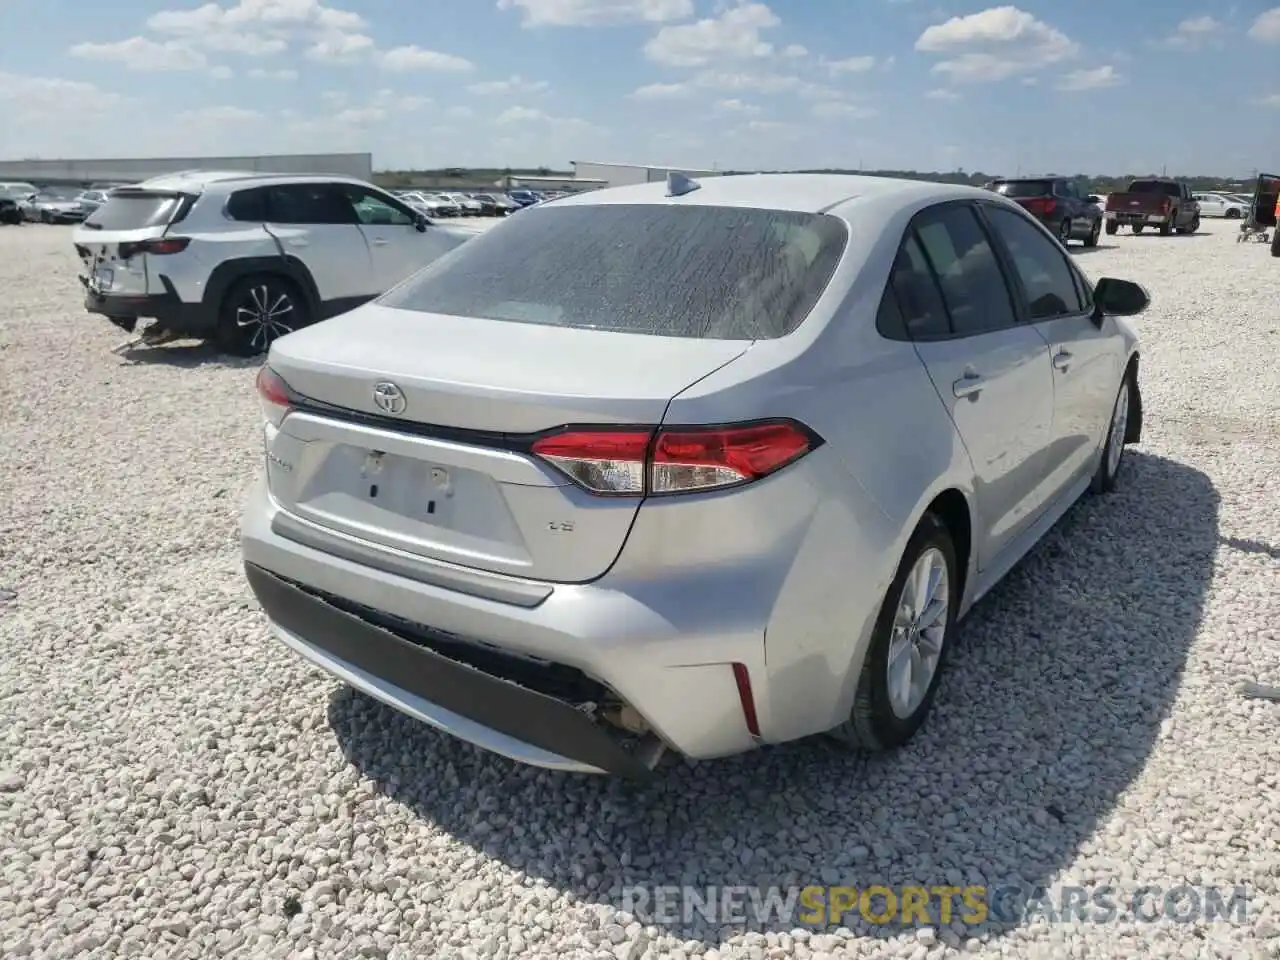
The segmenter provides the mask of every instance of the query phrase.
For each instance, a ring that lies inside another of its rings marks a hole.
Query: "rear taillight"
[[[749,483],[774,473],[820,446],[823,440],[807,428],[788,419],[734,425],[615,429],[609,428],[573,428],[535,440],[530,450],[593,494],[610,496],[664,495],[722,489]]]
[[[273,426],[279,427],[293,405],[293,392],[282,378],[268,366],[264,365],[259,371],[256,381],[256,387],[265,419]]]
[[[156,255],[165,255],[179,253],[185,250],[190,242],[190,238],[184,237],[164,237],[154,239],[132,242],[124,242],[119,245],[118,254],[120,259],[127,260],[138,254],[144,253]]]
[[[1049,215],[1053,213],[1056,208],[1056,199],[1049,197],[1039,197],[1026,199],[1023,202],[1024,207],[1030,212],[1037,215]]]

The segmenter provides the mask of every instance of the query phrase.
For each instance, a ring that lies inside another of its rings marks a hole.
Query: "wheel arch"
[[[236,258],[225,260],[214,268],[207,283],[204,298],[205,304],[216,313],[221,307],[228,292],[234,283],[248,276],[268,275],[281,277],[290,281],[297,286],[306,302],[311,316],[319,316],[321,303],[316,283],[307,266],[296,257],[285,255]]]
[[[948,487],[933,497],[921,514],[921,518],[927,514],[932,514],[940,520],[949,532],[955,552],[960,580],[958,594],[963,600],[970,582],[973,565],[973,516],[969,498],[956,487]]]
[[[1136,444],[1141,442],[1143,430],[1143,405],[1139,382],[1139,372],[1140,356],[1138,351],[1134,350],[1130,355],[1126,365],[1124,376],[1129,380],[1131,395],[1131,410],[1126,429],[1124,441],[1127,444]]]

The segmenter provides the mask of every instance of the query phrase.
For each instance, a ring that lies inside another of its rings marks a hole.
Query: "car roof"
[[[243,188],[280,182],[301,183],[345,183],[368,186],[367,182],[360,179],[338,175],[299,174],[228,170],[222,171],[194,169],[172,173],[145,180],[135,185],[138,189],[185,191],[202,191],[221,186]]]
[[[884,177],[837,174],[743,174],[714,176],[694,180],[700,188],[676,197],[668,197],[666,183],[652,183],[604,189],[569,195],[548,202],[556,207],[614,204],[672,204],[688,206],[723,206],[821,213],[872,200],[880,207],[906,207],[952,199],[991,198],[990,192],[972,186]]]

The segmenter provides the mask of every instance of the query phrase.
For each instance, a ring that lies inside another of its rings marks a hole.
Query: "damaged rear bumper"
[[[421,721],[482,748],[534,766],[567,771],[616,775],[637,779],[648,776],[661,753],[661,746],[645,741],[630,746],[587,713],[563,701],[459,662],[334,605],[318,595],[251,563],[244,564],[248,581],[279,639],[308,660],[365,693]]]

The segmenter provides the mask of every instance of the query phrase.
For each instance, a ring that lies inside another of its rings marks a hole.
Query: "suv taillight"
[[[790,420],[772,420],[732,425],[641,428],[575,427],[535,440],[530,450],[588,491],[601,496],[665,495],[723,489],[750,483],[774,473],[822,445],[823,440],[805,426]]]
[[[163,255],[178,253],[184,251],[190,243],[190,238],[184,237],[163,237],[154,239],[132,242],[121,243],[118,248],[119,259],[126,260],[140,253]]]
[[[1023,201],[1024,208],[1034,214],[1045,216],[1052,214],[1056,207],[1056,200],[1051,197],[1044,197],[1040,198],[1030,198]]]
[[[292,408],[294,395],[287,383],[269,366],[263,365],[259,370],[256,380],[256,387],[264,417],[272,426],[279,427],[285,417]]]

